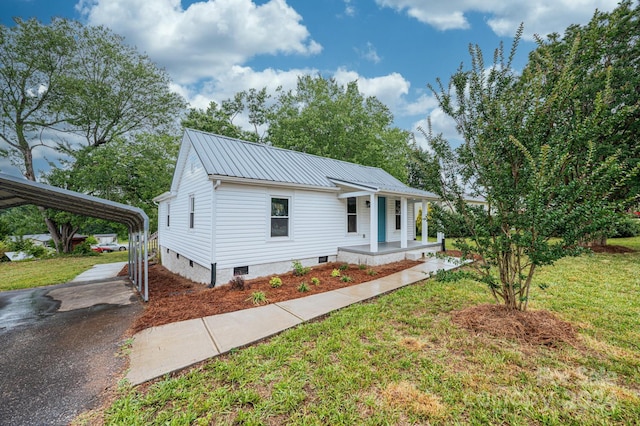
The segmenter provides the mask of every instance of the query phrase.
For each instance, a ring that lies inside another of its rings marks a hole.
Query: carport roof
[[[57,209],[76,214],[98,218],[125,224],[129,227],[130,232],[146,232],[148,225],[148,217],[142,209],[84,194],[36,182],[29,181],[22,178],[0,173],[0,210],[27,204],[32,204],[48,208]]]

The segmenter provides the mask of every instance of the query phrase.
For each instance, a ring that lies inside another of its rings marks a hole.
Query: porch
[[[364,264],[372,266],[405,260],[417,260],[425,258],[430,253],[435,253],[441,250],[442,244],[441,239],[439,242],[431,243],[424,243],[421,241],[406,241],[406,248],[400,241],[390,242],[380,242],[377,246],[377,251],[371,251],[370,244],[342,247],[338,247],[337,261],[347,263]]]

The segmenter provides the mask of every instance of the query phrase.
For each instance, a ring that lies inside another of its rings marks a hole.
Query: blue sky
[[[468,43],[480,44],[488,60],[501,40],[508,49],[518,24],[524,21],[525,33],[515,65],[521,68],[533,47],[532,34],[563,33],[567,25],[588,23],[595,10],[609,11],[616,7],[616,0],[266,0],[259,1],[241,0],[182,1],[178,0],[2,0],[1,23],[7,26],[13,25],[12,17],[28,18],[35,17],[45,23],[55,16],[75,19],[87,24],[107,26],[167,70],[173,79],[173,89],[183,95],[192,106],[205,108],[211,100],[219,102],[242,90],[253,88],[293,88],[298,75],[309,73],[335,78],[343,84],[356,79],[363,94],[376,96],[392,110],[397,127],[413,131],[430,116],[436,130],[452,136],[454,126],[441,112],[426,87],[439,77],[446,81],[462,62],[468,63]]]

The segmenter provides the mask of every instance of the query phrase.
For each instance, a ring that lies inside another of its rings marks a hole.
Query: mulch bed
[[[351,282],[344,282],[339,278],[330,276],[332,271],[344,264],[329,263],[313,267],[310,272],[303,276],[294,276],[292,272],[280,275],[282,286],[274,289],[269,283],[271,276],[245,281],[245,290],[232,289],[230,285],[219,285],[213,289],[172,273],[160,265],[152,263],[149,267],[149,299],[144,310],[134,323],[130,331],[134,333],[153,326],[240,310],[255,307],[251,299],[253,292],[264,292],[269,303],[280,302],[358,284],[380,278],[423,263],[419,261],[404,260],[399,262],[362,269],[356,265],[348,265],[347,269],[340,272],[342,276],[346,275],[351,278]],[[304,280],[309,291],[303,293],[297,289]],[[320,280],[320,285],[315,285],[310,281],[314,276]],[[127,275],[126,265],[120,274]]]
[[[240,310],[254,307],[251,297],[253,292],[264,292],[269,303],[280,302],[362,283],[389,275],[416,265],[422,262],[405,260],[400,262],[362,269],[352,264],[340,275],[349,275],[351,282],[343,282],[340,278],[330,277],[331,271],[340,267],[340,263],[329,263],[314,267],[307,275],[300,277],[289,273],[279,276],[282,280],[282,287],[272,288],[267,277],[246,281],[246,288],[242,290],[232,289],[230,285],[220,285],[213,289],[172,273],[160,265],[149,264],[149,300],[143,312],[135,321],[130,331],[134,333],[153,326]],[[513,311],[501,305],[480,305],[452,313],[452,321],[458,325],[475,333],[482,333],[500,337],[512,338],[526,343],[555,347],[562,343],[574,345],[577,340],[576,333],[570,323],[560,320],[548,311]],[[607,245],[590,247],[596,253],[627,253],[635,251],[621,246]],[[462,253],[457,250],[447,250],[446,255],[460,257]],[[303,280],[307,285],[309,292],[302,292],[297,289]],[[320,280],[319,286],[311,283],[312,276]],[[126,265],[120,274],[127,275]],[[376,271],[373,276],[369,270]]]
[[[562,344],[576,345],[578,335],[571,324],[558,318],[553,314],[545,310],[529,311],[519,311],[510,309],[503,305],[483,304],[452,312],[452,321],[461,327],[478,334],[488,334],[492,336],[515,339],[519,341],[534,345],[542,345],[556,348]]]
[[[597,253],[621,254],[628,253],[632,253],[636,250],[626,247],[617,245],[596,245],[588,247],[594,252]]]

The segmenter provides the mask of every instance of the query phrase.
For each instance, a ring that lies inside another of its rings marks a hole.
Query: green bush
[[[636,219],[629,217],[624,217],[617,223],[615,225],[607,237],[612,238],[626,238],[635,237],[640,235],[640,219]]]
[[[311,269],[308,267],[303,267],[300,261],[294,261],[292,266],[293,270],[293,275],[298,276],[303,276],[310,272]]]
[[[9,243],[5,242],[7,241],[1,241],[0,239],[0,262],[6,252],[9,251]]]
[[[277,288],[282,286],[282,281],[279,277],[273,276],[269,281],[270,286],[273,288]]]
[[[248,297],[247,301],[251,301],[254,305],[258,305],[267,304],[268,300],[265,293],[260,291],[258,292],[253,292],[249,298]]]
[[[89,241],[86,240],[80,244],[76,245],[72,253],[75,254],[89,254],[94,253],[91,249],[91,245]]]

